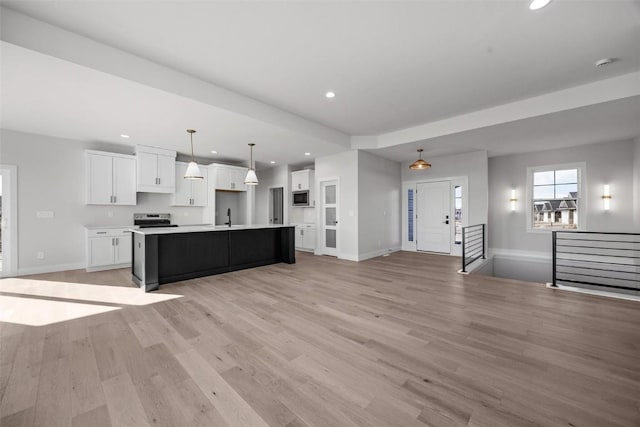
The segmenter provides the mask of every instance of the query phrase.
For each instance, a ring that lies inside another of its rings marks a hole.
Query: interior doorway
[[[417,192],[416,227],[417,234],[416,245],[416,250],[451,254],[451,239],[453,219],[451,217],[451,181],[437,181],[435,182],[418,183],[416,187]]]
[[[339,233],[338,228],[339,220],[339,186],[337,180],[321,181],[321,200],[322,204],[321,219],[321,245],[322,253],[326,255],[337,256],[338,251],[337,249]]]
[[[271,187],[269,190],[269,224],[284,224],[284,187]]]
[[[8,277],[17,275],[17,188],[17,167],[10,165],[0,165],[0,277]]]

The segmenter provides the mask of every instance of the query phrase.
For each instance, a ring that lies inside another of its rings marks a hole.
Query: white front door
[[[337,256],[338,228],[338,206],[339,194],[338,181],[322,181],[321,188],[322,211],[321,218],[321,232],[322,250],[323,254],[328,255]]]
[[[417,234],[417,250],[435,252],[450,253],[451,249],[451,226],[452,222],[450,201],[451,197],[450,181],[438,181],[440,182],[420,183],[417,184],[417,207],[416,212]]]

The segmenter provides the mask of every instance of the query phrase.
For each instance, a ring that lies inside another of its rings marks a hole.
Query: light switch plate
[[[36,214],[36,218],[41,219],[47,219],[54,218],[54,212],[52,211],[37,211]]]

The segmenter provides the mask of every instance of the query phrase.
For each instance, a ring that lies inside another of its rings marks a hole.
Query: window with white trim
[[[581,187],[582,166],[577,165],[560,165],[553,167],[529,168],[529,200],[528,213],[530,230],[571,230],[584,229]]]

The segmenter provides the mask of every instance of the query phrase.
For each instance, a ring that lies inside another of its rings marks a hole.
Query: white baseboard
[[[18,270],[18,276],[48,273],[70,270],[85,269],[85,263],[83,262],[81,263],[60,264],[56,265],[47,265],[34,267],[20,268]]]
[[[549,263],[552,259],[552,255],[550,252],[530,251],[517,250],[497,248],[490,248],[488,253],[496,258],[507,259],[525,260],[531,262]]]
[[[126,268],[130,268],[132,264],[130,263],[124,263],[122,264],[108,265],[104,266],[94,267],[87,267],[86,270],[88,272],[92,272],[109,270]]]
[[[388,248],[370,252],[358,255],[356,261],[363,261],[369,259],[399,251],[401,250],[401,249],[400,245],[396,247]]]

